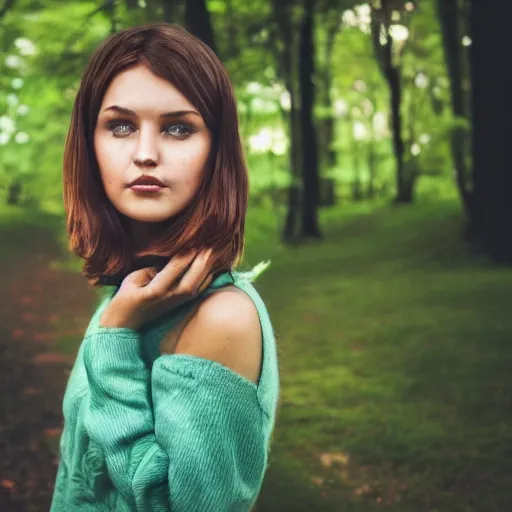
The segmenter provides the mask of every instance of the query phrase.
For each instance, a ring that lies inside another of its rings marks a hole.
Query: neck
[[[152,222],[144,222],[132,220],[130,222],[130,226],[134,247],[136,251],[142,250],[149,246],[152,240],[156,237],[159,232],[161,228],[160,223]]]

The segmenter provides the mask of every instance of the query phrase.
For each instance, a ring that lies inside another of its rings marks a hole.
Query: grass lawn
[[[244,269],[270,257],[273,263],[255,284],[267,304],[277,336],[281,375],[281,401],[273,441],[270,464],[256,512],[323,511],[365,512],[375,510],[398,512],[507,512],[512,510],[512,349],[512,268],[500,268],[471,253],[462,240],[461,214],[456,201],[393,208],[361,205],[321,210],[319,221],[326,239],[294,248],[278,244],[273,211],[253,208],[248,213],[246,233],[247,245]],[[0,227],[10,243],[1,245],[3,261],[30,247],[36,236],[48,236],[47,229],[53,229],[63,244],[62,225],[54,216],[14,217],[7,221],[0,211]],[[59,340],[60,349],[75,352],[80,339]]]
[[[512,510],[512,347],[512,269],[499,268],[471,254],[462,240],[461,214],[455,202],[407,207],[370,209],[364,206],[321,212],[325,242],[298,248],[274,248],[264,245],[264,237],[247,250],[247,258],[254,264],[268,252],[273,265],[255,282],[269,309],[278,338],[282,394],[269,471],[257,511],[299,510],[491,512]],[[252,213],[254,223],[263,216]],[[320,505],[319,496],[325,496],[325,506]],[[248,219],[248,239],[253,229]]]

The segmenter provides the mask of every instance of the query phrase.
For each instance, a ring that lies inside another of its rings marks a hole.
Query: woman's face
[[[94,134],[94,147],[106,195],[118,211],[129,218],[135,233],[143,233],[152,227],[146,223],[162,222],[178,214],[192,201],[199,187],[211,146],[211,135],[197,109],[169,82],[155,75],[143,65],[121,72],[113,79],[104,96],[100,109]],[[144,174],[158,178],[165,185],[157,192],[138,192],[128,186],[134,180]]]

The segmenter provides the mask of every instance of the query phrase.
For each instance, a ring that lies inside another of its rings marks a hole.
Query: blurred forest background
[[[377,0],[367,3],[344,0],[51,0],[2,0],[0,4],[0,255],[5,275],[3,346],[35,343],[43,301],[53,313],[46,335],[39,334],[34,362],[45,366],[42,375],[65,384],[66,363],[70,367],[94,300],[85,298],[61,312],[57,294],[84,297],[91,293],[78,274],[82,264],[67,253],[62,201],[62,155],[71,110],[81,75],[95,47],[110,34],[128,26],[157,21],[179,23],[212,47],[226,66],[235,87],[251,187],[244,266],[271,258],[272,264],[257,282],[277,332],[283,392],[268,472],[257,511],[354,510],[477,512],[510,511],[512,469],[510,311],[512,296],[512,185],[507,163],[506,112],[510,110],[510,74],[499,55],[507,45],[510,4],[500,0],[492,7],[478,0]],[[33,456],[13,449],[17,413],[13,401],[2,446],[17,457],[6,457],[0,468],[0,500],[31,510],[47,510],[33,496],[48,500],[54,473],[28,479],[15,461]],[[60,419],[55,411],[45,423],[32,408],[26,415],[54,450]],[[38,258],[29,282],[59,282],[48,303],[49,284],[43,284],[28,297],[19,263]],[[59,412],[62,388],[57,388],[48,407]]]

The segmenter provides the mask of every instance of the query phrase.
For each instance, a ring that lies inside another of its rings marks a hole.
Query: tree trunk
[[[300,128],[299,111],[293,94],[291,97],[291,107],[290,128],[291,137],[290,158],[292,181],[288,189],[288,206],[282,234],[283,240],[292,240],[297,234],[299,229],[298,216],[301,205],[301,196],[300,171],[301,167],[300,156]]]
[[[390,89],[391,112],[393,136],[393,148],[396,161],[396,181],[397,193],[395,201],[399,203],[402,202],[411,202],[412,198],[408,192],[406,183],[407,179],[405,175],[404,154],[404,145],[401,132],[402,122],[400,109],[401,103],[401,88],[399,72],[397,69],[390,65],[387,69],[388,82]]]
[[[335,178],[324,178],[320,180],[320,200],[319,207],[327,207],[332,206],[336,204],[335,185]]]
[[[162,0],[163,16],[163,21],[170,23],[176,23],[175,15],[176,17],[176,9],[178,6],[178,2],[180,5],[182,0]]]
[[[103,5],[103,9],[110,21],[111,26],[110,29],[110,35],[116,34],[117,30],[117,20],[116,16],[117,12],[116,13],[117,5],[114,0],[106,0]]]
[[[7,204],[12,205],[20,205],[20,200],[22,189],[22,184],[19,180],[15,180],[9,184],[7,192]]]
[[[470,48],[471,78],[472,82],[473,154],[473,175],[474,205],[471,209],[471,226],[474,239],[495,261],[512,263],[512,174],[510,170],[509,112],[511,111],[511,99],[512,81],[508,67],[503,64],[502,53],[509,43],[510,5],[509,0],[498,0],[492,8],[481,2],[473,2],[470,16],[472,44]]]
[[[355,148],[353,162],[353,170],[352,193],[352,200],[355,202],[361,201],[364,199],[363,188],[361,178],[361,153],[360,144],[356,143]]]
[[[318,164],[316,133],[314,125],[313,112],[315,94],[314,79],[314,41],[313,37],[314,23],[314,7],[313,0],[305,0],[305,8],[301,31],[299,51],[299,79],[301,100],[300,119],[302,141],[307,142],[302,144],[302,161],[303,183],[301,236],[317,238],[321,237],[317,221],[317,206],[319,202],[319,187]]]
[[[332,69],[332,57],[335,38],[341,26],[341,17],[337,15],[333,16],[331,11],[329,11],[323,23],[327,32],[325,44],[323,69],[320,75],[322,79],[321,101],[326,111],[330,112],[329,116],[322,119],[317,123],[322,127],[319,131],[322,137],[319,146],[324,169],[330,169],[336,165],[336,151],[331,147],[335,137],[335,120],[332,111],[333,104],[331,96],[332,78],[331,67]]]
[[[460,15],[458,7],[458,0],[437,0],[437,8],[441,29],[446,66],[450,79],[451,107],[454,116],[467,118],[467,109],[465,105],[462,84],[462,77],[463,69],[461,63],[461,57],[459,21]],[[468,182],[469,177],[464,155],[469,150],[464,127],[455,127],[451,133],[451,148],[452,158],[455,169],[456,181],[462,203],[468,216],[470,213],[471,194]]]
[[[372,132],[372,138],[369,144],[367,162],[368,160],[369,178],[367,192],[367,199],[372,199],[376,196],[375,180],[377,173],[377,161],[375,145],[375,139]]]
[[[389,32],[390,16],[389,12],[383,8],[381,9],[372,9],[372,19],[371,23],[372,31],[372,39],[375,55],[381,71],[387,82],[390,90],[390,104],[393,148],[396,164],[396,192],[395,203],[412,202],[412,197],[410,194],[407,178],[405,174],[404,157],[404,145],[401,132],[402,128],[401,110],[401,87],[400,70],[398,66],[394,66],[392,60],[392,38]],[[385,32],[386,42],[383,46],[380,43],[380,38],[381,30]]]
[[[274,34],[274,39],[282,36],[282,51],[278,50],[277,45],[272,45],[271,49],[274,53],[276,60],[278,73],[283,80],[290,95],[290,112],[287,119],[289,128],[290,146],[289,150],[291,183],[288,189],[287,211],[283,226],[282,239],[285,242],[291,241],[297,236],[299,227],[298,218],[300,207],[301,177],[301,157],[299,104],[295,76],[295,69],[293,65],[296,60],[294,51],[296,47],[293,26],[293,20],[291,12],[292,2],[280,0],[273,0],[272,5],[274,17],[277,23],[277,30]]]
[[[319,158],[322,176],[320,191],[320,196],[318,206],[331,206],[335,204],[335,180],[326,176],[327,172],[336,166],[336,152],[332,147],[335,137],[335,120],[332,109],[333,105],[331,96],[332,78],[331,70],[334,39],[341,23],[328,26],[327,40],[325,46],[325,58],[324,67],[321,73],[321,101],[325,110],[328,114],[327,117],[317,120],[318,132],[320,139],[318,142],[318,148],[320,152],[320,158]]]
[[[400,196],[396,198],[396,202],[401,204],[408,203],[412,203],[414,198],[414,192],[415,180],[411,178],[403,182],[400,192]]]
[[[214,35],[210,14],[206,4],[206,0],[186,0],[185,15],[185,23],[187,30],[203,41],[206,44],[217,54]]]
[[[367,95],[368,99],[372,104],[372,109],[373,113],[370,119],[370,139],[368,143],[367,164],[368,162],[369,175],[367,191],[366,195],[368,199],[373,199],[376,194],[376,188],[375,183],[377,176],[377,169],[378,163],[376,145],[377,145],[374,121],[374,117],[378,106],[376,97],[373,91],[370,91]]]

